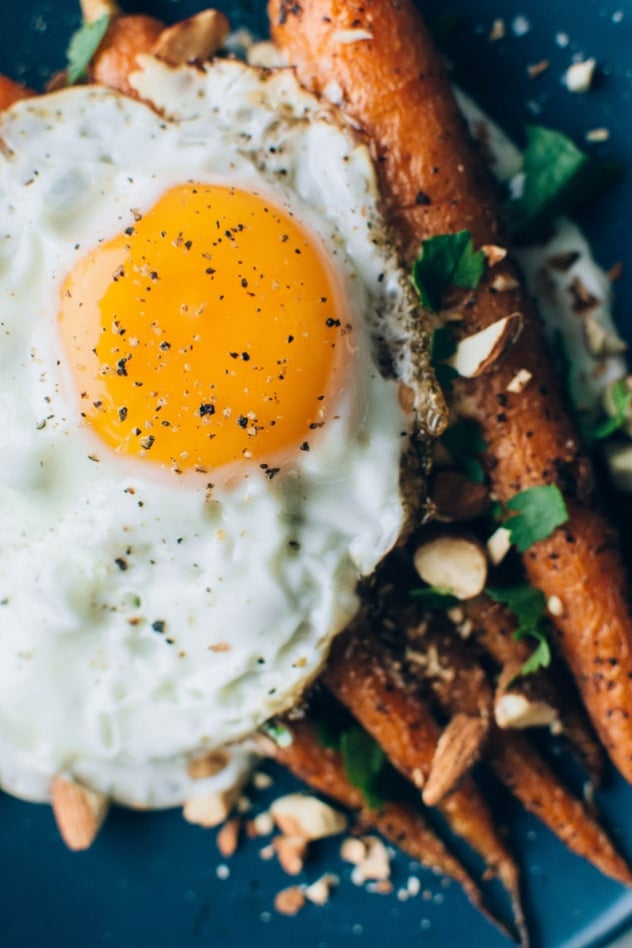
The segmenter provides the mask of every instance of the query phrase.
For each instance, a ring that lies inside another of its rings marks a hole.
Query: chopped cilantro
[[[72,36],[67,50],[67,67],[68,81],[71,85],[86,77],[87,68],[105,35],[110,22],[110,16],[106,14],[92,22],[83,22],[81,26]]]
[[[475,251],[469,230],[464,230],[454,234],[437,235],[422,242],[421,253],[413,265],[412,277],[414,285],[424,306],[434,311],[440,310],[444,292],[450,287],[473,289],[477,287],[485,270],[486,262],[483,250]]]
[[[628,386],[626,379],[619,379],[611,388],[611,397],[614,414],[596,427],[593,432],[594,438],[599,440],[607,438],[622,427],[628,419],[629,410],[632,403],[632,391]]]
[[[427,586],[428,587],[411,590],[411,597],[420,602],[423,607],[430,611],[444,611],[460,603],[460,600],[454,596],[449,588]]]
[[[350,783],[361,792],[368,806],[372,809],[378,809],[384,801],[383,795],[379,792],[378,785],[386,760],[384,752],[377,742],[358,725],[354,725],[342,733],[340,737],[340,748],[346,775]]]
[[[531,655],[520,669],[520,675],[529,675],[543,667],[549,667],[551,660],[551,652],[547,637],[545,613],[546,607],[546,599],[541,590],[525,585],[496,589],[486,588],[487,595],[496,602],[502,603],[516,616],[517,626],[513,633],[513,638],[520,639],[527,637],[536,640],[537,646]]]
[[[483,483],[485,478],[484,470],[480,462],[475,456],[486,451],[487,445],[482,436],[480,424],[472,419],[463,419],[451,425],[446,429],[440,440],[451,456],[455,464],[466,474],[469,479],[478,483]]]
[[[434,370],[437,381],[444,390],[449,391],[451,387],[453,379],[459,375],[456,370],[445,362],[456,352],[456,343],[453,337],[451,327],[445,326],[434,330],[431,339],[431,364]]]
[[[285,748],[291,746],[293,739],[290,730],[286,727],[274,721],[267,721],[260,726],[260,730],[269,737],[281,748]]]
[[[328,717],[319,717],[315,722],[314,726],[317,738],[320,744],[327,749],[339,751],[342,731],[339,725],[334,721]]]
[[[532,487],[516,494],[506,504],[506,508],[511,514],[504,524],[511,534],[511,541],[522,554],[534,544],[550,536],[556,528],[568,520],[568,511],[563,496],[556,484]]]
[[[523,157],[524,186],[522,194],[519,198],[509,201],[506,207],[507,221],[513,236],[526,240],[535,239],[548,224],[557,216],[571,211],[603,189],[620,175],[620,169],[611,162],[598,161],[582,151],[568,137],[557,131],[542,126],[532,125],[526,128],[527,142]]]

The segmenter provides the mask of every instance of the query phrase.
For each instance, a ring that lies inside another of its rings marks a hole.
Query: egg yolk
[[[253,192],[217,185],[187,184],[168,190],[145,216],[137,215],[125,232],[94,249],[76,264],[63,285],[59,318],[60,332],[80,398],[83,417],[112,449],[180,470],[207,470],[251,458],[265,468],[299,450],[305,451],[334,411],[342,389],[349,350],[349,323],[341,308],[341,293],[333,269],[320,246],[290,213]]]

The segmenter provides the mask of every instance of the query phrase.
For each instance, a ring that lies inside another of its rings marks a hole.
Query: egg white
[[[0,341],[0,520],[0,785],[33,800],[47,798],[51,776],[62,771],[127,804],[172,805],[192,794],[185,763],[192,753],[241,740],[271,715],[292,704],[323,663],[330,640],[357,611],[357,578],[371,573],[402,532],[407,511],[399,489],[402,457],[408,450],[414,418],[400,407],[399,385],[407,383],[431,427],[439,416],[432,398],[424,402],[424,339],[407,280],[397,267],[378,212],[378,196],[368,150],[335,114],[299,88],[290,70],[267,73],[234,61],[217,62],[204,70],[172,69],[147,56],[134,80],[138,91],[162,113],[100,87],[75,88],[16,104],[0,122],[0,288],[4,301]],[[136,459],[114,455],[81,423],[56,325],[61,283],[83,253],[123,230],[172,186],[187,181],[224,181],[272,194],[323,240],[336,266],[355,320],[353,373],[339,410],[317,442],[272,480],[255,467],[228,486],[207,490],[204,484],[156,472]],[[229,782],[249,761],[248,745],[212,786]]]

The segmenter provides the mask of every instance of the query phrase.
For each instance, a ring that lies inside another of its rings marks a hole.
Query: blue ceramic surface
[[[98,946],[163,948],[204,946],[276,948],[299,942],[305,948],[378,947],[385,943],[474,948],[503,948],[509,943],[476,915],[460,891],[397,856],[392,879],[397,891],[412,872],[419,875],[423,895],[409,900],[370,894],[350,884],[349,869],[336,862],[337,841],[316,847],[305,878],[311,880],[333,866],[342,878],[339,892],[325,908],[309,907],[293,920],[277,916],[272,909],[274,894],[289,881],[274,864],[259,859],[260,841],[249,841],[225,864],[215,848],[214,833],[186,825],[177,812],[134,814],[115,809],[97,843],[86,854],[72,855],[61,845],[48,807],[28,805],[0,794],[0,943],[4,946]],[[520,2],[513,0],[427,0],[425,8],[431,21],[448,9],[460,12],[460,24],[450,50],[460,80],[518,140],[525,122],[535,120],[559,128],[581,141],[589,128],[609,127],[611,140],[593,150],[618,157],[632,167],[632,3],[628,0],[555,0]],[[632,895],[568,854],[552,836],[492,787],[498,821],[506,826],[524,869],[526,898],[535,942],[543,948],[597,948],[632,921]],[[79,20],[76,0],[2,0],[0,7],[0,71],[40,87],[50,72],[63,66],[66,42]],[[624,277],[617,285],[616,313],[625,332],[632,340],[632,174],[581,218],[601,263],[608,267],[618,260],[625,261]],[[613,777],[599,801],[624,850],[632,857],[632,791]],[[571,95],[561,84],[561,74],[577,52],[597,58],[600,78],[588,95]],[[143,8],[169,21],[189,14],[203,3],[159,0],[125,4],[129,11]],[[239,23],[261,30],[265,24],[261,0],[219,4]],[[492,44],[486,40],[492,21],[501,16],[509,28],[507,38]],[[545,58],[551,67],[541,77],[529,80],[526,67]],[[516,35],[511,23],[521,14],[530,25],[525,35]],[[499,891],[492,885],[487,893],[503,911],[507,908]],[[296,785],[290,778],[276,774],[276,788]],[[568,46],[561,45],[558,33],[568,36]],[[475,872],[481,867],[467,857]]]

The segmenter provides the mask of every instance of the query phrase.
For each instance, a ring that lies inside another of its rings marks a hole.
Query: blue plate
[[[262,841],[246,841],[229,863],[220,859],[212,833],[185,824],[178,812],[134,814],[115,809],[100,837],[89,852],[71,856],[60,842],[48,807],[29,805],[0,794],[0,942],[7,948],[30,945],[72,946],[251,946],[277,948],[300,940],[305,947],[355,945],[371,948],[387,943],[502,948],[509,943],[475,913],[459,890],[398,856],[395,861],[393,879],[396,893],[413,873],[421,880],[422,894],[409,900],[366,893],[349,882],[349,869],[337,862],[337,842],[316,846],[305,877],[311,881],[331,866],[342,877],[339,891],[325,908],[308,907],[294,919],[279,917],[272,909],[274,894],[289,882],[276,866],[259,858]],[[592,149],[632,161],[632,124],[629,119],[632,94],[632,3],[628,0],[517,2],[513,0],[460,0],[457,28],[449,33],[450,54],[461,80],[518,141],[525,123],[533,120],[559,128],[581,142],[589,128],[608,127],[611,141]],[[520,856],[534,941],[543,948],[597,948],[632,921],[632,895],[571,855],[546,831],[499,794],[494,807]],[[0,70],[40,88],[51,72],[63,66],[66,41],[79,20],[76,0],[4,0],[0,6]],[[627,259],[632,240],[632,175],[580,218],[604,267],[625,260],[623,279],[617,284],[616,312],[624,331],[632,340],[632,270]],[[599,801],[624,851],[632,856],[632,791],[613,776]],[[598,83],[587,95],[572,95],[560,84],[563,71],[578,53],[596,57],[600,67]],[[129,12],[143,8],[167,20],[189,15],[204,4],[182,0],[125,4]],[[261,0],[246,0],[221,4],[237,23],[259,30],[265,29]],[[508,36],[493,44],[486,37],[495,18],[504,18]],[[427,0],[424,7],[431,21],[445,16],[445,0]],[[529,80],[527,66],[548,59],[548,71]],[[296,785],[290,778],[275,772],[274,792]],[[491,885],[487,895],[505,911],[502,894]]]

